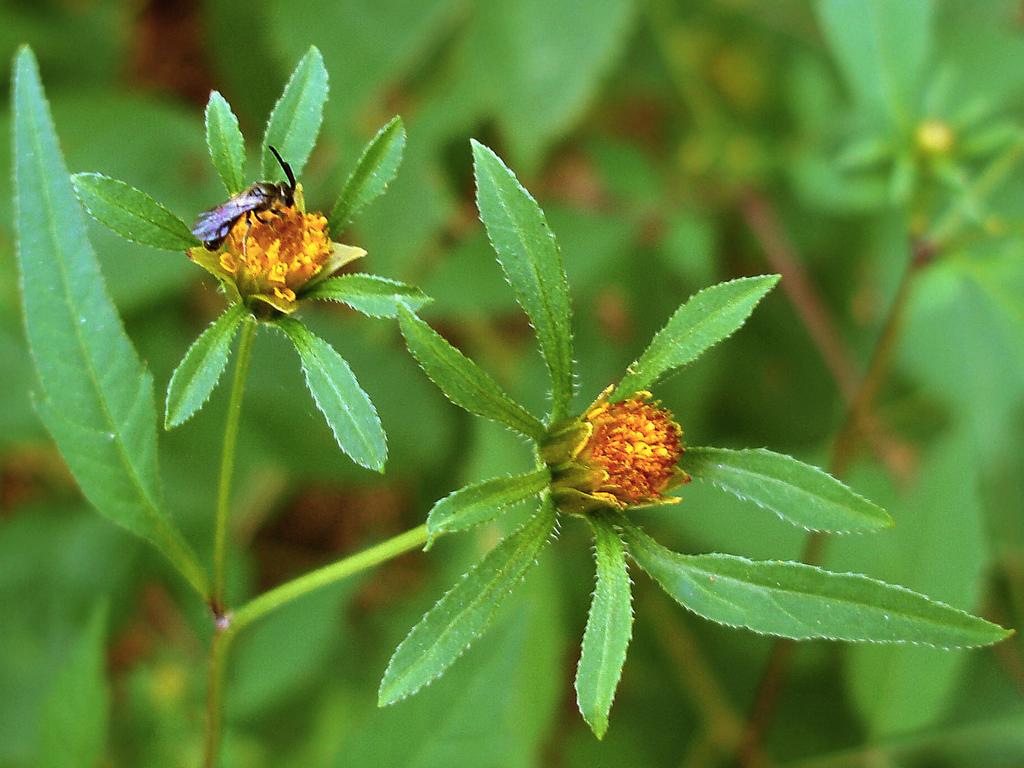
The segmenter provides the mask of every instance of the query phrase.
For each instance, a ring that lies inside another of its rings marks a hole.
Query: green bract
[[[685,555],[665,550],[626,517],[629,507],[677,501],[661,493],[692,476],[756,504],[801,528],[839,533],[880,530],[892,526],[890,515],[825,472],[790,457],[765,450],[682,449],[682,430],[644,390],[691,362],[739,329],[779,278],[775,275],[744,277],[707,288],[683,303],[619,382],[605,390],[581,416],[569,414],[574,372],[569,294],[558,245],[538,205],[494,152],[477,142],[472,143],[479,213],[506,277],[535,330],[550,379],[550,411],[542,420],[511,398],[488,374],[435,332],[407,304],[396,307],[407,346],[425,372],[454,404],[519,432],[534,443],[536,470],[522,475],[496,478],[462,488],[436,503],[426,519],[429,538],[492,521],[521,502],[534,499],[538,510],[475,566],[418,623],[394,653],[380,686],[379,703],[389,704],[410,695],[442,674],[491,621],[498,605],[524,575],[564,517],[583,517],[594,535],[597,578],[576,677],[577,703],[596,736],[603,737],[632,631],[631,586],[627,554],[685,607],[713,621],[784,637],[968,647],[994,643],[1008,635],[1001,627],[903,588],[855,574],[837,574],[799,563],[753,561],[727,554]],[[631,440],[622,463],[649,454],[650,462],[639,466],[662,473],[651,487],[635,488],[629,482],[647,477],[630,466],[617,467],[605,428],[610,424]],[[679,467],[664,464],[680,457]]]
[[[171,378],[166,397],[165,426],[169,429],[184,423],[205,405],[228,363],[232,342],[240,325],[259,319],[278,325],[300,354],[308,387],[342,449],[360,465],[382,472],[386,455],[385,436],[372,404],[345,362],[330,346],[288,316],[304,298],[341,302],[370,317],[396,317],[399,304],[418,310],[430,299],[415,287],[366,273],[330,277],[340,267],[365,253],[360,249],[326,241],[326,234],[337,236],[360,210],[384,192],[398,171],[406,133],[400,117],[393,118],[367,145],[335,204],[330,223],[322,217],[298,233],[314,243],[322,236],[323,263],[300,273],[294,288],[282,280],[261,288],[259,275],[243,280],[244,266],[236,266],[239,254],[231,251],[230,239],[212,251],[203,247],[182,219],[143,192],[123,182],[92,172],[72,177],[79,197],[95,218],[129,240],[165,250],[188,251],[190,257],[217,277],[230,302],[229,309],[196,340]],[[275,146],[297,175],[301,172],[315,144],[328,91],[328,77],[319,51],[314,47],[301,59],[270,115],[261,145],[261,181],[279,181],[284,173],[268,148]],[[212,163],[230,196],[245,190],[245,144],[238,122],[227,101],[215,90],[210,96],[205,115],[206,137]],[[311,217],[306,214],[302,185],[295,190],[294,220],[303,228]],[[242,256],[257,252],[259,238],[247,229],[242,237]],[[276,279],[268,261],[266,281]],[[268,260],[285,251],[280,247]]]

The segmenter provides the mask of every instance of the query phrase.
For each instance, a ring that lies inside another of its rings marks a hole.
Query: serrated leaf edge
[[[557,386],[554,375],[553,366],[541,341],[539,332],[532,318],[523,303],[510,277],[479,208],[479,192],[477,192],[477,202],[478,218],[484,227],[488,242],[497,256],[498,263],[506,283],[511,289],[514,299],[524,313],[537,341],[538,347],[549,373],[550,387],[546,395],[552,406],[548,423],[555,423],[564,417],[576,392],[578,382],[574,354],[574,336],[572,328],[572,301],[560,246],[541,206],[504,161],[490,147],[474,139],[470,140],[474,156],[474,184],[480,189],[479,163],[475,162],[477,148],[487,153],[503,168],[516,186],[536,207],[540,214],[543,225],[558,254],[561,268],[559,281],[567,296],[569,315],[566,319],[565,328],[568,347],[567,365],[569,377],[569,391],[560,395],[555,390]],[[545,293],[545,314],[551,317],[553,310],[548,306]],[[502,199],[501,206],[507,213],[508,207]],[[531,270],[536,274],[531,263]]]
[[[609,725],[609,720],[608,716],[614,703],[625,664],[617,668],[615,683],[607,711],[602,716],[602,720],[596,723],[592,721],[585,710],[580,698],[578,683],[583,657],[582,650],[576,668],[576,682],[574,686],[577,708],[583,718],[599,740],[603,739]],[[633,581],[628,566],[628,562],[624,562],[626,573],[626,578],[629,585],[630,613],[629,633],[626,641],[627,649],[632,640],[635,611],[633,601]],[[595,531],[595,538],[592,548],[595,564],[595,587],[591,594],[591,602],[584,633],[585,638],[587,628],[593,620],[594,603],[597,593],[598,585],[596,577],[597,560],[598,556]],[[629,554],[629,549],[620,532],[614,523],[608,523],[611,533],[619,538],[623,553],[624,560]]]
[[[501,475],[463,486],[451,492],[434,502],[428,513],[426,523],[428,531],[428,540],[423,551],[427,551],[432,545],[434,539],[443,534],[451,532],[448,528],[431,526],[431,517],[436,509],[443,503],[462,492],[501,480],[524,479],[544,472],[550,482],[550,472],[546,467],[525,473]],[[495,513],[492,517],[482,520],[470,527],[493,521],[510,507],[539,495],[544,492],[544,487],[536,491],[527,494],[516,500],[495,506]],[[459,531],[469,529],[460,527]]]
[[[244,166],[245,154],[245,144],[237,117],[226,98],[217,90],[212,90],[208,99],[204,115],[205,137],[212,164],[217,172],[229,196],[235,195],[243,189],[245,184],[245,170]],[[238,169],[239,177],[237,186],[230,183],[228,179],[224,176],[215,158],[216,152],[210,140],[211,136],[211,106],[215,103],[222,103],[226,107],[229,120],[233,121],[233,126],[242,137],[243,167]]]
[[[138,194],[147,198],[158,208],[170,217],[180,222],[185,231],[191,231],[187,224],[169,209],[147,193],[119,179],[97,172],[83,172],[71,174],[72,185],[79,201],[93,219],[127,241],[161,250],[177,251],[177,248],[171,248],[142,240],[109,227],[93,210],[87,201],[79,190],[79,179],[88,178],[99,178],[122,186]],[[174,237],[181,237],[181,233],[171,230],[164,224],[133,210],[128,212],[137,218]],[[190,244],[184,247],[194,247],[201,244],[196,238],[192,237]],[[97,195],[109,203],[110,199],[100,194]],[[112,203],[112,207],[125,209]]]
[[[432,676],[401,696],[387,699],[384,695],[384,684],[393,666],[394,661],[405,644],[430,613],[440,605],[446,597],[463,584],[488,556],[509,539],[524,531],[530,525],[538,523],[537,517],[545,513],[543,508],[521,526],[503,539],[486,555],[463,574],[459,578],[435,603],[420,619],[396,648],[384,672],[378,692],[378,706],[388,706],[409,698],[441,677],[454,663],[458,661],[491,624],[498,610],[508,596],[525,578],[531,569],[536,566],[540,554],[548,543],[557,537],[558,529],[557,514],[552,506],[548,511],[551,516],[551,532],[537,543],[537,551],[532,562],[525,565],[519,577],[508,585],[498,599],[492,601],[493,605],[490,613],[478,632],[443,666]],[[454,619],[445,631],[455,624]],[[540,540],[539,534],[535,539]]]
[[[311,45],[292,71],[270,113],[264,128],[264,134],[261,146],[260,160],[261,174],[267,178],[271,177],[265,166],[269,164],[267,160],[269,152],[269,129],[280,106],[281,100],[299,73],[307,57],[312,55],[315,61],[319,61],[320,67],[324,72],[325,76],[324,89],[324,104],[329,97],[330,88],[329,75],[324,64],[322,54],[317,46]],[[291,158],[284,158],[291,164],[296,175],[300,174],[308,160],[308,155],[299,163]],[[323,124],[323,110],[321,105],[319,120],[314,133],[313,147],[309,150],[311,155]],[[290,132],[295,118],[294,114],[288,127],[283,135],[287,136]],[[307,83],[297,100],[301,104]]]
[[[823,574],[854,577],[921,598],[929,602],[968,617],[984,621],[1001,630],[1005,634],[988,642],[971,645],[944,645],[922,641],[908,640],[883,641],[868,639],[851,639],[835,635],[823,634],[797,639],[758,630],[745,624],[722,621],[705,616],[679,601],[665,589],[668,596],[693,615],[720,625],[748,631],[761,636],[772,637],[783,637],[799,642],[818,639],[833,641],[881,646],[913,646],[933,648],[941,650],[959,650],[991,646],[1015,634],[1015,630],[1009,630],[939,600],[932,598],[900,585],[890,583],[860,573],[831,571],[799,562],[778,560],[760,561],[726,553],[707,553],[703,555],[687,555],[669,550],[658,543],[638,526],[623,521],[618,524],[625,537],[630,558],[647,574],[646,568],[634,557],[628,542],[630,534],[629,529],[635,530],[671,555],[685,559],[704,556],[720,556],[734,558],[747,564],[772,563],[797,566]],[[661,587],[660,580],[648,573],[649,577]],[[716,594],[716,598],[735,604]],[[851,602],[833,598],[841,602]]]
[[[887,522],[881,523],[876,528],[825,528],[808,526],[788,517],[778,510],[766,505],[759,500],[730,487],[715,479],[708,479],[701,476],[699,472],[687,470],[696,480],[709,483],[725,493],[745,501],[751,502],[764,511],[772,513],[788,524],[809,532],[817,532],[845,536],[858,536],[887,530],[895,527],[895,521],[888,512],[835,477],[821,468],[766,448],[745,449],[735,449],[735,452],[756,452],[762,454],[767,453],[792,459],[807,468],[838,483],[854,497],[879,511],[887,518]],[[706,446],[686,448],[686,454],[707,449],[721,450]],[[756,477],[765,477],[774,482],[785,485],[782,481],[778,481],[773,478],[753,472],[747,473]],[[736,468],[730,466],[731,471]]]
[[[339,234],[350,225],[354,217],[366,206],[385,193],[394,179],[404,158],[404,152],[407,139],[404,123],[400,115],[395,115],[390,121],[380,128],[364,147],[354,167],[350,173],[328,217],[328,231],[333,235]],[[379,142],[397,127],[400,140],[400,145],[394,174],[384,183],[379,192],[360,206],[356,206],[350,203],[343,221],[339,221],[338,209],[346,198],[351,184],[355,181],[356,175],[361,169],[370,152],[377,148]]]
[[[282,318],[272,324],[285,335],[296,349],[304,377],[307,381],[307,388],[333,435],[338,446],[356,464],[370,470],[382,473],[386,465],[388,453],[388,447],[385,432],[375,405],[356,380],[357,385],[365,395],[373,418],[382,436],[384,447],[379,466],[366,464],[352,455],[343,443],[338,434],[319,398],[312,388],[308,386],[308,368],[306,364],[304,355],[297,349],[302,340],[297,341],[287,329],[290,325],[288,321],[300,325],[299,321],[289,318]],[[369,442],[356,430],[360,440],[365,446],[369,446]],[[307,333],[316,338],[314,334],[303,326]],[[325,345],[332,346],[327,342],[321,339]],[[340,401],[345,402],[345,398],[339,397]],[[339,357],[348,364],[339,353]],[[372,449],[367,452],[373,454]],[[330,377],[324,377],[330,381]]]
[[[351,277],[362,277],[386,283],[397,288],[408,289],[420,295],[412,296],[399,293],[391,294],[396,304],[403,303],[413,312],[417,309],[433,301],[433,299],[416,286],[389,278],[369,273],[355,272],[328,278],[318,283],[309,293],[303,294],[302,298],[321,301],[327,301],[342,304],[365,316],[377,319],[388,319],[397,317],[397,307],[395,315],[370,312],[353,304],[346,298],[327,294],[324,289],[336,281],[343,281]],[[408,303],[411,299],[418,303],[415,307]],[[374,296],[370,299],[383,299],[383,296]]]
[[[228,313],[236,312],[239,317],[228,319],[231,325],[227,339],[224,343],[228,348],[224,364],[218,372],[214,382],[204,398],[189,414],[179,421],[170,422],[170,400],[171,386],[175,380],[175,376],[183,363],[185,358],[181,360],[169,380],[165,396],[164,421],[164,429],[168,430],[182,426],[189,421],[202,410],[209,401],[220,382],[231,358],[231,346],[238,331],[245,319],[245,307],[240,304],[233,304],[207,327],[186,351],[186,358],[193,345],[198,343],[204,334],[212,330],[217,323],[227,318]],[[204,354],[204,361],[209,356]]]
[[[708,286],[693,294],[674,310],[637,359],[628,365],[624,375],[609,397],[609,402],[615,402],[629,397],[638,391],[644,390],[652,385],[673,375],[681,369],[691,364],[739,331],[745,324],[763,298],[776,286],[781,278],[777,273],[737,278]],[[751,309],[736,328],[700,351],[696,357],[662,371],[654,378],[645,382],[634,383],[629,381],[629,377],[635,375],[636,368],[660,334],[666,329],[675,315],[687,305],[702,295],[726,285],[757,281],[767,282],[764,278],[775,278],[754,303]],[[628,383],[628,389],[624,389]]]
[[[474,361],[456,347],[445,340],[449,347],[459,355],[485,374],[495,384],[501,399],[509,405],[512,410],[522,414],[524,421],[534,428],[529,431],[515,426],[503,420],[479,414],[454,401],[436,379],[427,369],[420,357],[409,347],[405,332],[400,325],[404,319],[403,312],[407,312],[414,319],[424,323],[434,334],[438,333],[432,328],[407,306],[403,305],[398,310],[400,328],[410,354],[427,377],[449,402],[468,413],[504,426],[518,436],[527,438],[534,442],[540,439],[545,435],[545,429],[543,423],[535,417],[523,406],[506,393],[502,387],[485,371]]]

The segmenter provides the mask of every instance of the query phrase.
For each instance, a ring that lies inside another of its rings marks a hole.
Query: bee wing
[[[193,225],[191,230],[193,235],[203,243],[225,238],[235,221],[248,212],[259,208],[264,202],[264,196],[258,193],[246,191],[239,194],[219,205],[200,214]]]

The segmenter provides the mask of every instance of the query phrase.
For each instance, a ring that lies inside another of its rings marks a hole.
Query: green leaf
[[[129,241],[165,250],[180,251],[199,245],[199,241],[192,234],[188,226],[178,217],[147,194],[121,181],[96,173],[79,173],[72,177],[77,195],[92,217]]]
[[[511,399],[490,376],[450,344],[421,319],[404,306],[398,306],[398,313],[401,330],[409,350],[428,376],[453,403],[474,414],[502,423],[523,434],[539,440],[546,434],[543,425],[520,405]]]
[[[920,98],[921,83],[931,44],[933,8],[931,0],[822,0],[817,7],[825,38],[853,95],[866,107],[898,124],[908,122]]]
[[[35,764],[39,768],[73,768],[99,765],[105,752],[111,695],[107,684],[105,643],[108,608],[105,602],[94,609],[84,630],[71,649],[68,657],[57,672],[44,703],[41,721],[40,753]]]
[[[261,149],[261,175],[264,180],[283,179],[285,174],[268,148],[272,145],[277,149],[284,160],[290,164],[296,177],[300,176],[315,144],[323,118],[323,110],[328,94],[328,77],[320,51],[312,45],[297,65],[269,117]]]
[[[379,689],[378,702],[381,706],[391,704],[411,695],[441,675],[486,628],[494,616],[499,605],[530,568],[554,531],[556,514],[550,499],[545,499],[539,511],[517,531],[507,537],[457,582],[431,610],[427,612],[398,646],[387,667]]]
[[[833,570],[846,570],[854,565],[866,574],[929,594],[955,607],[968,610],[982,602],[988,582],[990,529],[979,492],[978,468],[985,466],[964,435],[954,431],[943,435],[924,450],[909,486],[895,483],[880,467],[858,466],[851,478],[890,508],[900,510],[898,526],[867,549],[848,539],[830,543],[828,565]],[[920,731],[943,720],[971,661],[969,651],[951,652],[929,648],[862,645],[844,653],[845,690],[872,741],[895,734]]]
[[[843,533],[870,531],[892,527],[894,523],[888,513],[825,472],[788,456],[763,449],[730,450],[713,448],[688,448],[679,465],[699,480],[708,482],[736,496],[773,512],[786,521],[809,530]]]
[[[499,261],[517,299],[529,318],[536,332],[541,351],[549,371],[552,387],[552,423],[564,417],[573,392],[573,363],[570,298],[562,258],[555,239],[538,204],[493,151],[474,140],[472,146],[479,212]]]
[[[575,681],[578,707],[585,720],[599,739],[603,738],[608,726],[608,716],[620,678],[632,632],[631,584],[622,540],[608,518],[601,516],[590,516],[589,520],[595,536],[596,583],[582,645],[582,650]]]
[[[619,519],[632,557],[675,600],[698,615],[728,626],[748,628],[756,632],[800,640],[818,638],[856,642],[909,643],[946,648],[976,647],[995,643],[1013,634],[997,625],[914,592],[858,574],[834,573],[801,563],[777,561],[754,561],[726,554],[684,555],[667,550],[623,518]]]
[[[228,103],[218,91],[214,90],[210,95],[205,113],[206,139],[211,159],[229,195],[235,195],[245,187],[245,150],[244,139],[237,119]]]
[[[665,374],[693,361],[714,345],[728,337],[742,326],[757,304],[778,283],[779,275],[765,275],[757,277],[742,278],[715,285],[698,292],[677,309],[663,329],[659,331],[641,357],[629,366],[625,375],[610,397],[611,401],[621,400],[648,388]]]
[[[379,472],[383,470],[387,455],[386,437],[374,406],[355,378],[347,362],[326,342],[313,334],[298,321],[290,318],[283,318],[275,323],[292,341],[300,357],[307,385],[318,407],[324,415],[341,449],[359,465]]]
[[[550,484],[550,472],[545,468],[521,475],[496,478],[462,488],[438,501],[428,513],[427,526],[431,540],[442,533],[464,530],[494,519],[513,505],[537,495]]]
[[[240,325],[249,314],[245,306],[239,303],[231,306],[208,328],[193,343],[172,375],[167,390],[165,414],[165,428],[170,429],[181,425],[202,408],[215,388],[228,362],[231,343]]]
[[[335,237],[349,225],[360,210],[383,193],[396,175],[401,162],[406,141],[406,133],[401,117],[396,116],[379,131],[364,149],[336,202],[329,218],[329,230]]]
[[[474,768],[528,768],[539,765],[538,756],[549,737],[552,718],[558,717],[564,672],[564,627],[562,603],[566,593],[564,579],[549,557],[529,572],[527,585],[512,594],[488,633],[479,639],[471,652],[428,689],[398,705],[377,709],[359,720],[359,725],[336,751],[335,761],[295,761],[293,768],[316,765],[343,768],[354,766],[385,766],[389,768],[450,768],[471,762]]]
[[[405,305],[414,311],[430,302],[431,298],[417,288],[404,283],[375,275],[356,273],[327,279],[317,284],[301,296],[306,299],[317,299],[341,302],[366,315],[377,318],[397,318],[399,304]]]
[[[17,238],[26,330],[42,393],[35,406],[87,498],[104,516],[157,546],[201,595],[206,595],[206,577],[194,555],[160,507],[155,410],[152,381],[129,340],[107,292],[60,150],[33,54],[26,46],[17,55],[12,93],[14,101],[14,142]]]

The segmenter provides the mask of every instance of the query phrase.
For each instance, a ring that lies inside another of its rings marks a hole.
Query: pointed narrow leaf
[[[206,594],[206,577],[190,549],[161,509],[152,378],[129,341],[105,286],[95,254],[87,238],[84,218],[69,179],[32,52],[26,46],[17,54],[12,92],[14,104],[15,216],[26,332],[42,391],[36,407],[87,498],[101,514],[157,546],[202,596]]]
[[[645,352],[627,370],[626,374],[611,396],[612,401],[624,399],[639,391],[647,389],[665,374],[695,360],[708,349],[729,336],[743,325],[757,304],[778,282],[779,275],[763,275],[758,277],[742,278],[715,285],[700,291],[679,307],[662,330],[658,332]]]
[[[244,139],[237,119],[228,103],[218,91],[213,90],[210,95],[205,113],[206,138],[211,160],[221,179],[229,195],[235,195],[245,187],[245,150]]]
[[[432,301],[429,297],[416,287],[397,281],[375,275],[356,273],[327,279],[317,284],[310,290],[303,294],[303,298],[335,301],[346,304],[365,315],[378,318],[386,317],[391,318],[397,317],[400,302],[414,311]]]
[[[242,303],[233,305],[202,333],[191,346],[171,377],[167,392],[165,414],[165,428],[170,429],[181,425],[205,405],[227,365],[231,343],[240,325],[250,313]]]
[[[379,472],[383,471],[387,451],[385,434],[374,406],[355,378],[347,362],[326,342],[313,334],[298,321],[290,318],[284,318],[275,323],[289,338],[299,354],[308,387],[318,407],[325,417],[341,449],[354,461],[362,466]]]
[[[631,584],[622,540],[607,517],[593,516],[589,518],[595,537],[596,584],[582,644],[582,649],[575,682],[578,706],[582,715],[597,737],[602,739],[608,727],[608,717],[621,674],[631,636],[633,619],[631,600]]]
[[[72,177],[77,194],[91,216],[127,240],[163,250],[183,251],[200,244],[187,225],[178,217],[147,194],[121,181],[96,173],[79,173]]]
[[[554,531],[556,517],[554,508],[549,499],[545,499],[539,512],[514,533],[508,536],[456,583],[432,609],[425,614],[396,649],[384,674],[379,690],[378,703],[382,706],[396,702],[414,693],[441,675],[487,627],[500,604],[530,568]]]
[[[494,152],[473,140],[474,169],[477,186],[477,205],[490,240],[507,279],[536,332],[541,351],[549,371],[552,385],[552,422],[566,416],[573,389],[573,363],[570,298],[562,258],[554,236],[539,205]]]
[[[914,592],[858,574],[835,573],[800,563],[777,561],[754,561],[726,554],[682,555],[666,549],[621,517],[621,523],[631,556],[668,594],[689,610],[713,621],[762,633],[795,639],[819,638],[858,642],[916,644],[947,648],[973,647],[993,644],[1013,634],[997,625]]]
[[[107,682],[105,645],[107,616],[106,603],[101,603],[93,612],[81,636],[77,639],[64,663],[60,667],[44,701],[40,729],[40,753],[34,765],[40,768],[74,768],[100,765],[105,753],[111,695]]]
[[[364,207],[383,193],[396,175],[401,162],[406,140],[406,132],[401,118],[397,115],[379,131],[364,149],[336,202],[329,218],[329,230],[335,237],[344,230]]]
[[[290,164],[296,177],[300,176],[315,144],[321,126],[324,106],[328,93],[328,76],[320,51],[313,45],[298,63],[269,117],[261,149],[261,175],[264,180],[284,179],[284,173],[269,149],[273,145],[279,152],[284,160]]]
[[[428,376],[453,403],[472,413],[502,423],[523,434],[539,440],[546,433],[543,425],[520,405],[511,399],[491,377],[404,306],[399,306],[400,327],[409,350]]]
[[[496,478],[462,488],[435,503],[428,516],[427,527],[431,539],[443,533],[464,530],[494,519],[514,504],[537,495],[550,484],[550,472],[545,468],[521,475]]]
[[[734,495],[773,512],[786,521],[809,530],[843,533],[872,531],[892,527],[894,523],[888,513],[825,472],[788,456],[763,449],[730,450],[713,448],[689,448],[683,456],[680,466],[698,480],[709,482]]]

